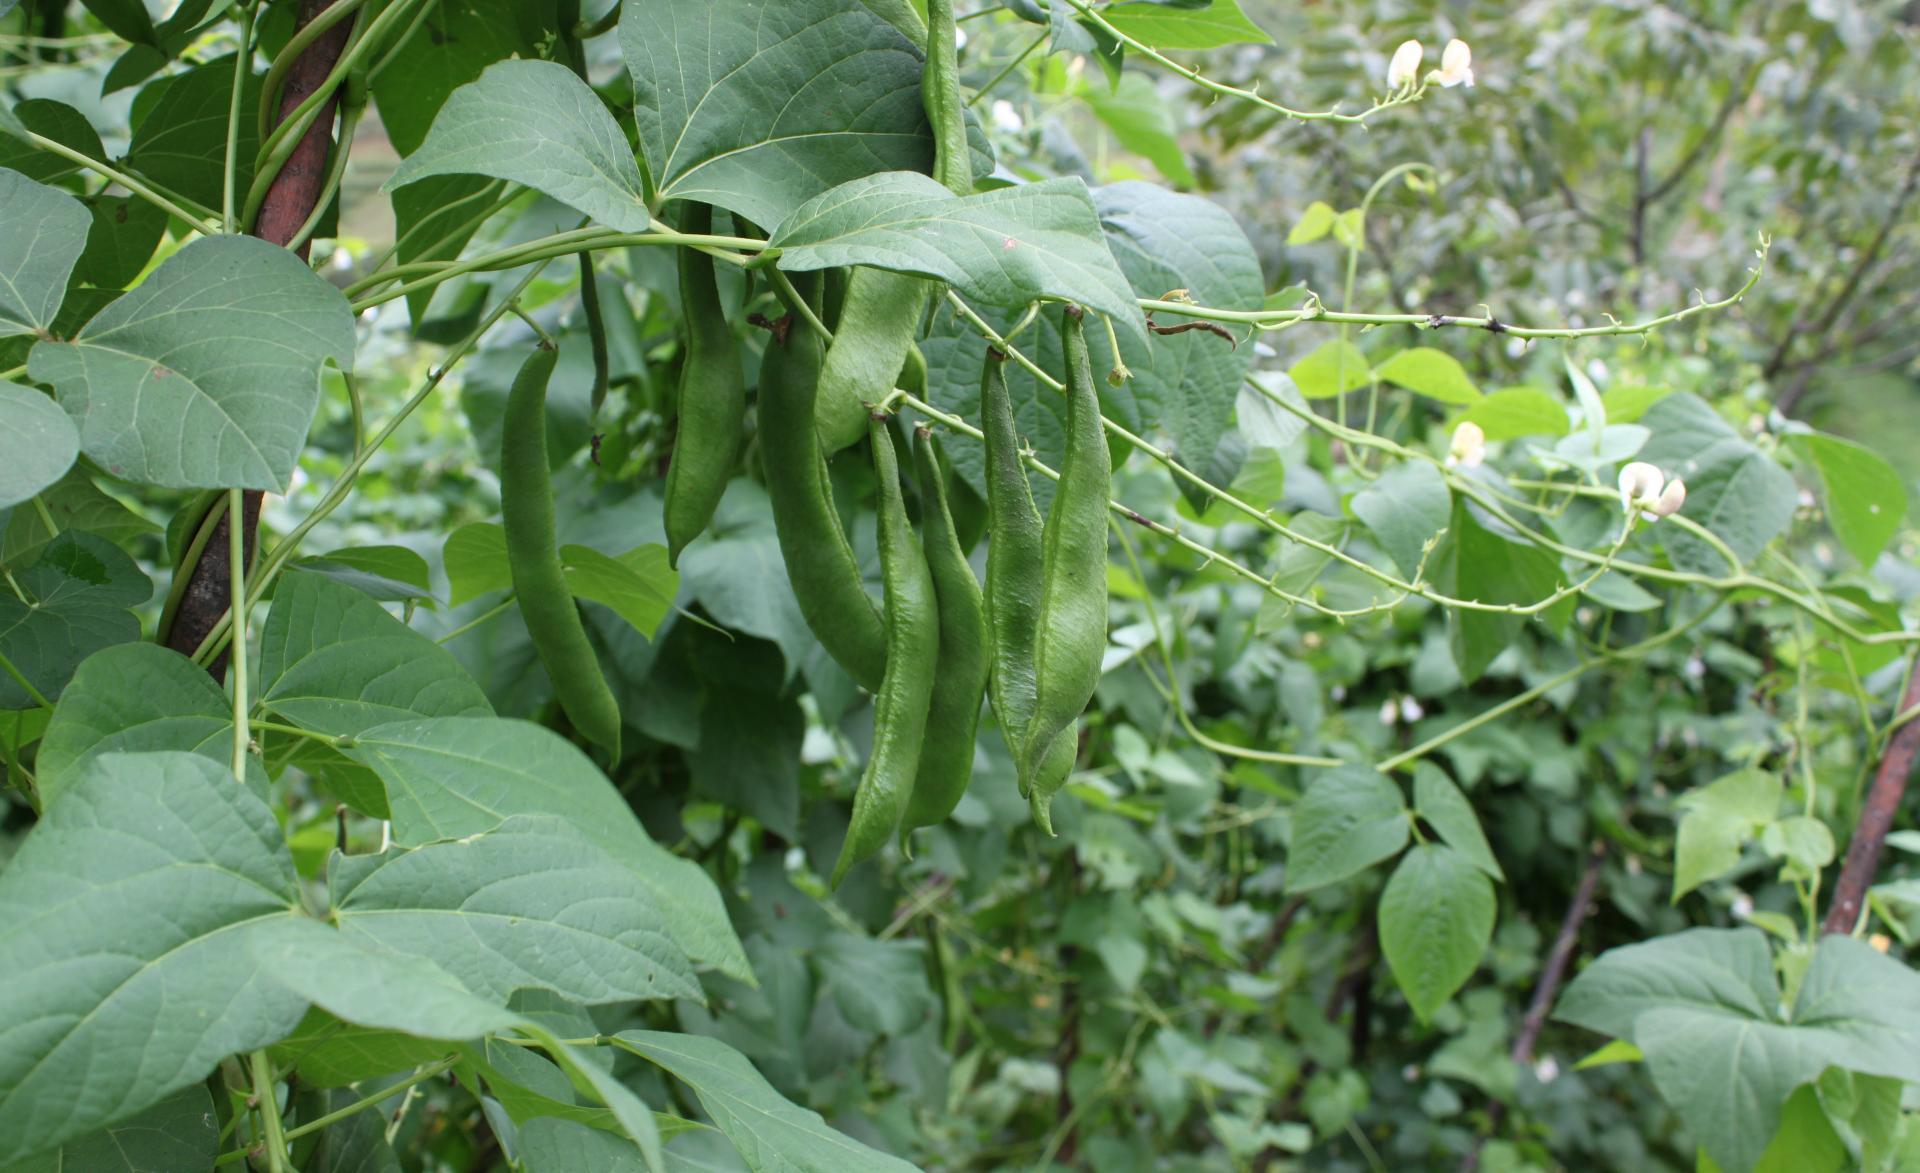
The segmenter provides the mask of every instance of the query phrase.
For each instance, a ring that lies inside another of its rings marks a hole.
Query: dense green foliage
[[[1920,725],[1920,560],[1907,502],[1920,470],[1912,315],[1920,306],[1920,27],[1892,0],[1430,4],[1404,0],[676,0],[0,0],[0,1170],[1169,1169],[1920,1169],[1920,837],[1904,787]]]

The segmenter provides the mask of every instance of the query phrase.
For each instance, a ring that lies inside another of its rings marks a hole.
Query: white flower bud
[[[1379,720],[1382,725],[1391,726],[1396,723],[1399,713],[1398,706],[1394,698],[1390,697],[1383,701],[1379,713]]]
[[[1476,467],[1484,462],[1486,439],[1483,428],[1471,421],[1463,421],[1455,429],[1452,435],[1447,463],[1449,467]]]
[[[1435,78],[1442,87],[1452,87],[1462,85],[1473,86],[1474,80],[1471,64],[1471,49],[1465,41],[1456,38],[1449,41],[1444,48],[1441,67]]]
[[[1684,483],[1681,479],[1676,478],[1665,486],[1652,510],[1654,515],[1661,518],[1669,517],[1680,511],[1685,502],[1686,494]]]
[[[1623,467],[1619,476],[1619,487],[1623,509],[1630,513],[1638,509],[1651,509],[1658,501],[1663,488],[1664,477],[1659,468],[1647,462],[1634,461]]]
[[[1423,48],[1417,40],[1407,40],[1396,49],[1390,61],[1387,77],[1387,86],[1390,91],[1397,91],[1408,88],[1415,84],[1424,52]]]

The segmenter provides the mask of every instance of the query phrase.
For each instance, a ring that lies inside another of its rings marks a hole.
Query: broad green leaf
[[[377,545],[341,549],[322,555],[298,559],[292,566],[329,578],[382,602],[401,602],[432,599],[431,574],[425,559],[411,548],[394,545]]]
[[[757,1173],[875,1173],[912,1170],[914,1166],[861,1143],[829,1127],[817,1113],[795,1105],[777,1092],[741,1053],[717,1039],[690,1034],[671,1034],[654,1031],[624,1031],[614,1036],[617,1044],[661,1067],[691,1087],[714,1124],[732,1141],[749,1168]]]
[[[66,103],[47,99],[28,99],[18,103],[12,111],[22,128],[69,148],[88,158],[105,161],[107,154],[95,129],[79,111]],[[80,165],[14,135],[4,124],[5,112],[0,109],[0,168],[13,170],[39,183],[51,183],[80,171]]]
[[[1644,1056],[1640,1049],[1629,1042],[1616,1039],[1590,1053],[1574,1065],[1574,1070],[1584,1070],[1595,1067],[1621,1063],[1636,1063],[1644,1060]]]
[[[138,197],[98,195],[89,201],[92,220],[86,248],[76,265],[75,276],[77,280],[104,290],[120,290],[134,283],[152,259],[166,232],[170,217],[165,211]]]
[[[393,952],[313,920],[296,919],[254,935],[249,945],[255,960],[278,983],[342,1021],[365,1028],[396,1031],[423,1039],[466,1040],[513,1030],[523,1019],[502,1004],[477,996],[428,957]]]
[[[743,980],[752,976],[713,882],[696,864],[673,855],[650,839],[619,792],[578,748],[548,729],[526,722],[489,718],[444,718],[404,721],[360,732],[348,756],[375,771],[386,786],[395,842],[406,847],[488,831],[514,815],[547,814],[560,816],[627,867],[651,893],[651,903],[666,921],[677,945],[692,959]]]
[[[1447,595],[1490,604],[1535,605],[1552,596],[1563,584],[1563,573],[1556,557],[1537,545],[1513,541],[1483,525],[1465,499],[1456,501],[1448,534],[1432,559],[1432,581]],[[1524,616],[1482,610],[1448,609],[1449,636],[1455,662],[1464,681],[1474,682],[1509,645],[1529,620]],[[1547,617],[1570,608],[1571,599],[1565,599],[1546,613]]]
[[[203,1084],[192,1084],[120,1122],[24,1160],[6,1165],[3,1173],[161,1173],[165,1171],[210,1168],[219,1150],[220,1131],[211,1098]]]
[[[266,1045],[293,1029],[304,1009],[303,1001],[266,977],[249,953],[250,936],[298,914],[297,878],[271,811],[219,765],[193,754],[106,755],[90,763],[29,835],[0,880],[0,1163],[58,1145],[129,1116],[202,1079],[222,1057]]]
[[[1688,491],[1683,513],[1720,537],[1743,564],[1749,562],[1790,523],[1798,496],[1792,477],[1769,456],[1759,451],[1703,401],[1689,393],[1675,393],[1654,404],[1640,419],[1653,436],[1637,456],[1684,480]],[[1675,527],[1661,527],[1661,535],[1670,558],[1683,570],[1721,575],[1729,570],[1724,559],[1707,544]]]
[[[38,391],[9,382],[0,382],[0,509],[26,501],[62,478],[78,456],[79,437],[69,417],[55,402]]]
[[[1165,102],[1150,79],[1145,74],[1131,72],[1122,74],[1118,87],[1111,90],[1103,84],[1083,84],[1078,94],[1124,149],[1147,159],[1171,184],[1191,188],[1197,183],[1179,141],[1179,131]]]
[[[296,1071],[304,1085],[320,1088],[342,1087],[412,1067],[444,1056],[450,1050],[443,1040],[423,1039],[397,1031],[354,1026],[317,1007],[311,1009],[291,1033],[273,1045],[269,1053],[279,1069]]]
[[[1370,767],[1350,765],[1319,772],[1294,806],[1292,829],[1287,858],[1286,888],[1294,894],[1343,880],[1400,851],[1408,842],[1410,827],[1401,791],[1391,780]]]
[[[1760,832],[1761,847],[1771,856],[1783,860],[1781,880],[1805,882],[1816,879],[1824,868],[1835,859],[1836,846],[1832,831],[1819,819],[1802,815],[1770,823]]]
[[[511,572],[507,558],[504,529],[497,523],[475,522],[461,526],[448,537],[443,552],[443,560],[450,585],[450,605],[456,607],[483,595],[512,588]]]
[[[1381,950],[1411,1007],[1422,1021],[1427,1021],[1470,978],[1484,953],[1494,927],[1496,907],[1492,882],[1469,857],[1447,846],[1424,844],[1413,847],[1398,864],[1382,895],[1377,913]]]
[[[144,642],[130,642],[101,650],[82,663],[57,705],[38,754],[37,777],[43,801],[54,803],[95,757],[105,753],[176,751],[195,753],[221,764],[230,764],[233,740],[232,703],[205,669],[171,649]]]
[[[1425,461],[1405,461],[1394,465],[1350,500],[1351,511],[1372,530],[1375,538],[1406,576],[1411,576],[1432,558],[1427,545],[1437,540],[1448,525],[1452,507],[1451,491],[1439,470]]]
[[[911,1034],[935,1008],[935,999],[926,977],[924,943],[916,941],[882,941],[845,932],[835,932],[819,945],[814,955],[823,991],[831,995],[840,1013],[855,1027],[894,1037]]]
[[[157,531],[159,527],[98,487],[85,469],[77,466],[38,495],[57,529],[50,530],[37,507],[17,507],[5,512],[7,519],[0,540],[0,564],[15,565],[28,560],[26,556],[62,531],[79,529],[121,546],[127,546],[137,538]]]
[[[1459,422],[1472,422],[1479,426],[1488,441],[1503,441],[1525,436],[1538,435],[1559,437],[1567,435],[1571,426],[1565,407],[1550,393],[1535,387],[1520,386],[1500,389],[1489,394],[1477,402],[1459,417]]]
[[[281,578],[262,634],[258,687],[265,706],[298,725],[333,735],[353,735],[377,725],[414,717],[487,716],[492,710],[484,694],[449,651],[400,622],[369,596],[320,574],[296,570]]]
[[[31,376],[54,386],[61,403],[79,424],[84,452],[117,477],[169,487],[285,489],[319,403],[319,369],[327,360],[349,367],[354,349],[353,315],[343,295],[288,251],[250,237],[226,236],[195,241],[161,264],[142,284],[103,310],[69,342],[40,341],[30,355]]]
[[[1905,483],[1887,461],[1872,449],[1831,435],[1816,433],[1796,437],[1794,441],[1814,464],[1824,487],[1828,519],[1834,533],[1862,565],[1870,568],[1904,521],[1908,504]]]
[[[1783,1107],[1780,1125],[1754,1169],[1754,1173],[1837,1173],[1848,1165],[1847,1147],[1836,1132],[1813,1085],[1803,1085],[1790,1096]]]
[[[390,191],[421,179],[446,175],[483,175],[527,185],[607,226],[626,232],[646,232],[651,222],[639,169],[622,131],[591,88],[564,65],[551,61],[515,60],[492,64],[474,81],[455,90],[442,106],[424,143],[405,160],[383,188]]]
[[[801,670],[818,645],[799,610],[774,529],[770,504],[764,487],[749,478],[735,478],[728,486],[706,535],[691,545],[683,555],[680,571],[685,589],[715,621],[733,631],[769,640],[781,649],[787,678]]]
[[[318,1132],[295,1142],[294,1163],[306,1173],[403,1173],[401,1160],[386,1137],[388,1118],[379,1111],[359,1110],[362,1097],[358,1089],[299,1086],[295,1088],[294,1111],[300,1120],[310,1121],[339,1112],[351,1112]]]
[[[544,988],[584,1004],[655,998],[702,998],[684,955],[670,939],[653,893],[569,821],[549,816],[515,816],[486,832],[376,856],[334,856],[328,874],[332,916],[342,932],[361,943],[432,960],[480,997],[500,1003],[522,986]]]
[[[222,206],[225,163],[235,75],[234,57],[228,53],[176,75],[162,76],[147,84],[136,101],[136,108],[148,102],[150,93],[158,96],[134,128],[127,161],[137,172],[163,187],[216,211]],[[249,189],[259,148],[259,77],[255,73],[242,84],[234,153],[237,195],[243,198]]]
[[[713,0],[692,6],[676,0],[635,0],[624,5],[619,22],[619,42],[634,85],[635,117],[652,187],[661,197],[707,201],[770,229],[810,198],[839,184],[880,171],[929,171],[933,154],[920,92],[922,61],[916,46],[858,0],[812,0],[805,4],[767,4],[754,0]]]
[[[1309,399],[1328,398],[1369,385],[1372,376],[1366,356],[1353,344],[1331,339],[1323,343],[1297,361],[1288,369],[1288,373],[1303,394]]]
[[[1606,421],[1610,423],[1627,423],[1636,422],[1656,403],[1671,393],[1671,388],[1641,384],[1617,384],[1608,388],[1602,397],[1603,411]]]
[[[1496,880],[1505,880],[1471,805],[1450,777],[1439,767],[1426,760],[1416,764],[1414,775],[1414,803],[1416,812],[1437,832],[1442,841],[1457,851],[1472,864]]]
[[[957,197],[929,176],[897,170],[853,180],[812,199],[793,212],[772,235],[771,244],[780,248],[779,267],[793,272],[862,264],[946,281],[967,298],[990,306],[1019,307],[1042,298],[1070,299],[1113,319],[1116,328],[1144,337],[1134,293],[1109,248],[1090,192],[1079,178],[1062,178]]]
[[[1457,359],[1443,351],[1428,347],[1414,347],[1397,352],[1382,362],[1374,372],[1378,379],[1444,403],[1459,405],[1471,405],[1481,401],[1482,395]]]
[[[15,171],[0,169],[0,206],[7,209],[7,231],[0,235],[0,337],[41,332],[50,329],[60,308],[71,271],[85,248],[90,218],[84,206],[68,194],[36,182]],[[0,444],[12,428],[0,422]],[[0,480],[0,500],[5,500],[6,483]]]
[[[656,543],[638,547],[615,559],[587,546],[565,545],[560,550],[566,584],[575,597],[607,606],[650,640],[671,610],[679,583],[679,574],[668,565],[666,548]]]
[[[1784,793],[1782,781],[1763,770],[1749,768],[1734,772],[1683,796],[1676,802],[1683,812],[1679,822],[1675,853],[1674,902],[1696,887],[1731,870],[1739,862],[1742,846],[1777,816]]]
[[[530,1021],[522,1027],[523,1032],[539,1040],[547,1052],[568,1074],[575,1084],[591,1089],[607,1106],[620,1130],[637,1144],[650,1169],[658,1171],[664,1168],[659,1121],[634,1092],[613,1076],[610,1069],[585,1060],[539,1023]]]
[[[1272,38],[1244,15],[1237,0],[1214,0],[1208,6],[1172,5],[1155,2],[1126,2],[1108,7],[1101,12],[1115,27],[1140,41],[1157,49],[1209,49],[1234,44],[1272,44]]]
[[[1286,242],[1290,247],[1315,242],[1325,237],[1332,229],[1336,215],[1334,209],[1324,201],[1316,200],[1309,204],[1288,234]]]
[[[1550,454],[1542,454],[1540,458],[1551,467],[1568,467],[1596,476],[1606,467],[1623,463],[1638,455],[1651,437],[1650,429],[1634,424],[1608,424],[1596,429],[1586,429],[1559,437],[1553,445]]]
[[[85,7],[108,29],[124,40],[152,44],[157,42],[157,35],[151,16],[142,0],[82,0]]]
[[[1286,451],[1304,432],[1308,421],[1274,402],[1276,398],[1302,410],[1306,409],[1305,399],[1284,372],[1253,372],[1243,383],[1235,399],[1235,416],[1240,432],[1250,448],[1264,448],[1276,454]]]
[[[138,639],[141,625],[129,609],[147,601],[153,586],[139,566],[118,547],[91,534],[68,530],[41,548],[31,565],[13,568],[12,577],[26,601],[9,591],[0,591],[0,652],[47,700],[57,700],[81,662],[99,649]],[[8,673],[0,672],[0,709],[19,709],[33,706],[36,700]]]
[[[646,1168],[641,1154],[632,1143],[601,1130],[553,1116],[538,1116],[526,1121],[518,1130],[518,1154],[528,1173],[576,1173],[583,1170],[593,1170],[597,1173],[642,1173]]]

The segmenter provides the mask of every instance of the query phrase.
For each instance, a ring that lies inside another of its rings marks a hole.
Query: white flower
[[[1471,50],[1467,43],[1456,38],[1450,40],[1443,51],[1441,68],[1434,77],[1443,88],[1463,85],[1473,86],[1474,80],[1471,64]]]
[[[1623,509],[1630,513],[1637,509],[1650,510],[1657,505],[1663,489],[1664,477],[1659,468],[1647,462],[1635,461],[1623,467],[1619,476],[1619,487]]]
[[[1408,88],[1415,84],[1424,52],[1420,43],[1415,40],[1407,40],[1396,49],[1390,61],[1387,77],[1387,86],[1390,91],[1397,91]]]
[[[1401,698],[1399,705],[1400,720],[1409,725],[1419,722],[1424,716],[1424,708],[1412,695]]]
[[[1471,421],[1463,421],[1455,429],[1451,439],[1449,455],[1446,462],[1449,467],[1476,467],[1484,462],[1486,439],[1483,428]]]
[[[1017,134],[1024,128],[1023,120],[1011,102],[1003,99],[993,101],[991,108],[991,119],[995,129],[1008,134]]]
[[[1534,1073],[1537,1080],[1543,1084],[1552,1082],[1560,1072],[1559,1066],[1555,1058],[1550,1055],[1538,1059],[1534,1065]]]
[[[1665,486],[1652,510],[1654,515],[1661,518],[1670,517],[1681,509],[1687,496],[1683,480],[1676,478]]]
[[[1382,725],[1391,726],[1396,723],[1399,713],[1398,707],[1394,698],[1389,697],[1382,703],[1379,713],[1379,719]]]

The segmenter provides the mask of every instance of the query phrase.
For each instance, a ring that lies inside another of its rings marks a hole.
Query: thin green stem
[[[235,634],[231,659],[231,677],[233,689],[233,724],[232,768],[236,779],[245,780],[247,755],[250,741],[246,716],[249,710],[247,664],[246,624],[247,606],[245,557],[244,492],[238,488],[227,492],[227,513],[229,540],[230,598],[229,622]]]
[[[328,172],[311,211],[285,247],[297,251],[309,243],[342,185],[350,154],[349,146],[364,112],[364,103],[343,104],[337,142],[331,154]]]
[[[208,210],[190,211],[181,206],[192,202],[172,193],[168,193],[104,162],[95,159],[54,140],[28,130],[24,138],[31,144],[96,173],[184,222],[192,230],[201,234],[213,234],[220,231],[220,219]]]
[[[514,594],[510,593],[503,601],[472,620],[437,638],[435,642],[444,645],[511,609],[516,600]]]
[[[265,1051],[253,1051],[248,1056],[249,1071],[255,1105],[261,1116],[270,1173],[286,1173],[289,1168],[286,1140],[271,1064]]]
[[[1019,68],[1030,56],[1051,38],[1051,30],[1043,32],[1029,43],[1011,62],[984,85],[979,88],[967,102],[968,107],[975,106],[983,100],[1002,82]]]
[[[342,21],[354,17],[368,0],[337,0],[333,4],[316,14],[314,18],[299,28],[271,63],[262,83],[258,116],[258,136],[264,142],[272,133],[280,94],[288,74],[301,54],[329,30]]]
[[[54,706],[14,664],[4,654],[0,652],[0,671],[3,671],[17,683],[38,706],[51,711]]]
[[[223,177],[222,227],[225,233],[231,234],[236,230],[235,209],[235,189],[237,166],[237,149],[244,83],[251,76],[252,34],[256,8],[253,3],[246,3],[241,9],[233,79],[231,90],[224,158]]]
[[[37,515],[42,523],[48,531],[50,538],[58,535],[61,531],[41,495],[36,494],[31,500]]]

